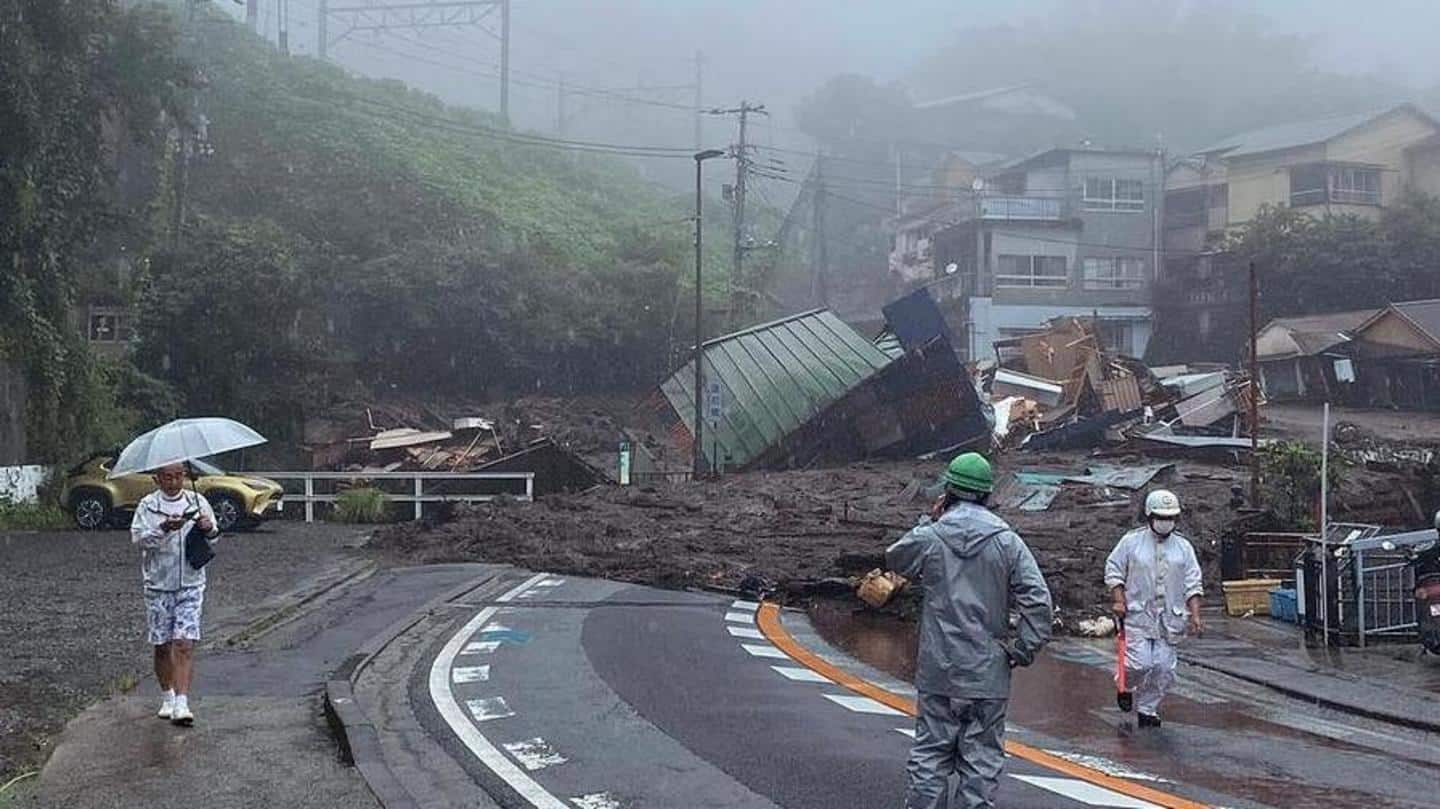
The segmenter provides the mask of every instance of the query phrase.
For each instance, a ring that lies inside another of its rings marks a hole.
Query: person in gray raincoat
[[[1004,761],[1003,739],[1012,667],[1029,665],[1050,636],[1052,617],[1050,592],[1029,548],[1009,525],[984,506],[994,485],[990,463],[978,453],[965,453],[952,460],[944,476],[945,491],[930,515],[887,550],[887,567],[924,586],[915,686],[918,690],[916,736],[907,767],[909,779],[905,808],[924,809],[947,806],[949,776],[959,775],[957,795],[963,807],[992,807]]]

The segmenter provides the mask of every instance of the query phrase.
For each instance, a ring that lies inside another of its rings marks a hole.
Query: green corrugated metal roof
[[[741,467],[808,421],[844,393],[891,362],[892,358],[826,310],[816,310],[768,323],[710,341],[704,345],[704,384],[718,379],[727,410],[716,428],[705,425],[704,450],[707,457],[712,456],[717,443],[726,464]],[[694,363],[688,363],[660,386],[663,394],[693,435]]]

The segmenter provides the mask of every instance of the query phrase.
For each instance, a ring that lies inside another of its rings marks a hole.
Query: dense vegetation
[[[124,149],[152,147],[176,112],[175,101],[188,79],[173,56],[174,32],[167,15],[149,7],[123,13],[106,0],[57,3],[47,0],[13,0],[0,6],[0,243],[0,359],[21,366],[29,382],[27,425],[33,455],[54,459],[122,434],[128,414],[116,406],[117,390],[133,381],[126,369],[92,359],[72,321],[72,309],[85,282],[86,269],[102,261],[100,244],[127,227],[114,193],[113,155]]]
[[[34,0],[0,26],[0,118],[20,122],[0,154],[0,250],[19,270],[5,274],[0,354],[24,363],[34,381],[32,453],[55,459],[177,412],[219,413],[251,421],[276,438],[293,437],[304,415],[337,399],[397,391],[475,396],[538,391],[568,392],[654,384],[694,328],[680,303],[690,264],[689,196],[660,193],[617,159],[519,143],[493,116],[450,108],[397,82],[364,80],[316,60],[284,57],[243,27],[199,3],[119,12],[104,0],[56,4]],[[139,343],[128,362],[101,363],[89,357],[68,314],[74,304],[96,301],[133,306]]]

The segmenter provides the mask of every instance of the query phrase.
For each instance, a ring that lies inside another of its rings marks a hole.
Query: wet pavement
[[[1135,731],[1132,717],[1120,714],[1114,706],[1113,642],[1058,639],[1035,665],[1016,675],[1011,707],[1012,723],[1155,778],[1195,785],[1266,805],[1288,807],[1326,807],[1342,805],[1385,807],[1440,806],[1440,737],[1307,705],[1219,674],[1181,665],[1180,682],[1163,708],[1165,726],[1158,732]],[[914,624],[842,604],[820,603],[808,612],[817,632],[829,642],[874,667],[906,680],[913,678],[916,632]]]

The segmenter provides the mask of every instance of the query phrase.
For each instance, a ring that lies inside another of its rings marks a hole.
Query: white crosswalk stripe
[[[1022,775],[1010,776],[1031,785],[1084,804],[1119,809],[1164,809],[1155,804],[1127,796],[1115,791],[1082,781],[1068,778]]]
[[[727,630],[731,636],[759,640],[764,640],[765,636],[757,629],[749,627],[726,626]]]
[[[904,716],[904,713],[867,697],[855,695],[843,695],[823,694],[825,698],[852,711],[869,714],[899,716]]]
[[[785,653],[776,647],[768,645],[750,644],[742,644],[742,646],[747,652],[753,656],[759,657],[781,659],[789,659]]]
[[[770,666],[773,670],[792,681],[825,684],[830,684],[832,681],[817,672],[807,668],[779,666]]]

